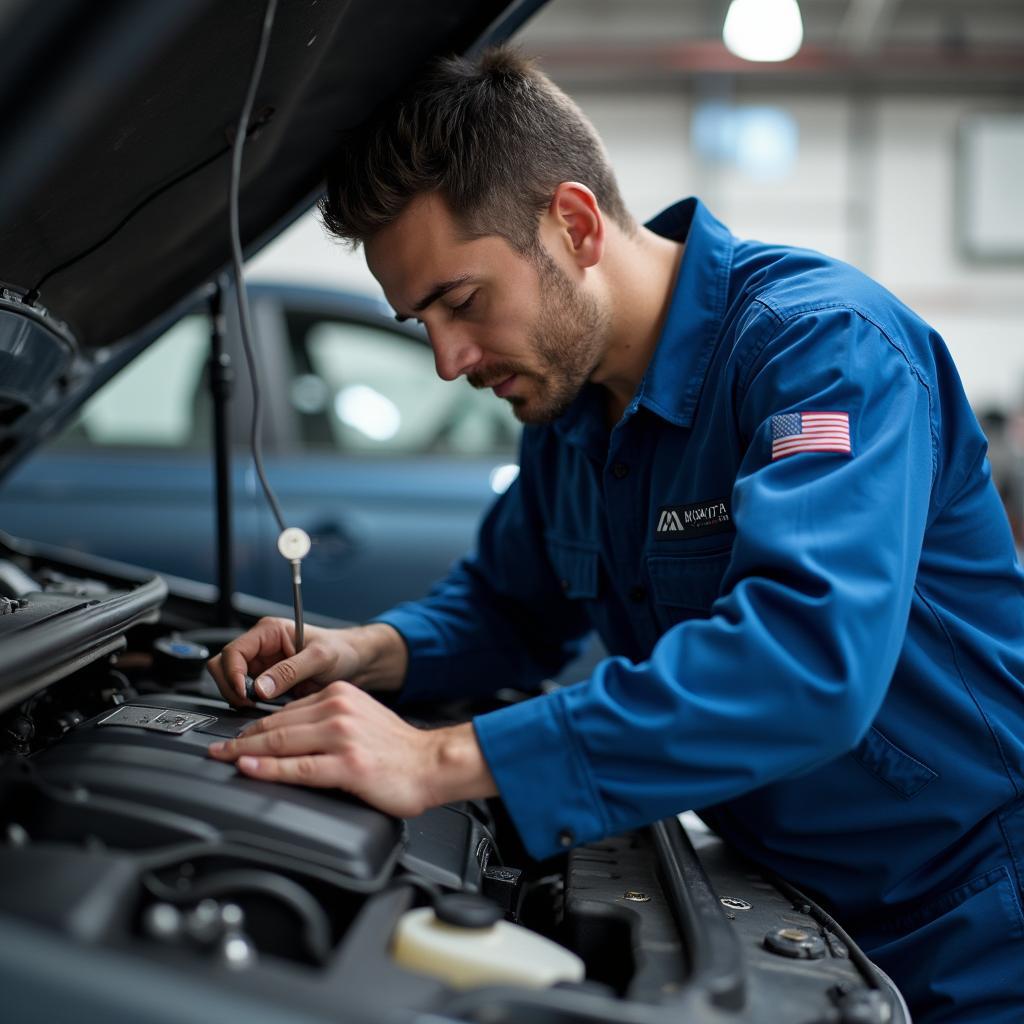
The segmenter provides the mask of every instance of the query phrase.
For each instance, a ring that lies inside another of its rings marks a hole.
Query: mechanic
[[[399,606],[371,624],[338,631],[309,628],[306,648],[296,655],[291,622],[264,619],[209,663],[225,698],[241,707],[248,672],[262,695],[305,694],[210,753],[254,778],[340,788],[400,817],[448,801],[500,794],[530,854],[540,858],[694,808],[737,849],[818,897],[902,988],[919,1022],[1024,1021],[1024,921],[1020,904],[1024,848],[1024,580],[986,458],[985,442],[941,338],[897,299],[853,268],[811,251],[738,240],[695,199],[681,201],[641,228],[626,211],[596,132],[574,103],[521,56],[502,49],[475,61],[446,60],[344,141],[320,208],[332,233],[363,245],[369,266],[399,316],[426,324],[440,377],[494,390],[524,422],[520,475],[482,522],[477,548],[424,600]],[[534,686],[566,664],[593,628],[611,653],[586,680],[437,731],[416,730],[367,692],[401,689],[399,700],[445,699]]]

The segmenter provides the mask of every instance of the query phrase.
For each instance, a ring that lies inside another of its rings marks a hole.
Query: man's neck
[[[657,235],[645,228],[641,228],[633,238],[616,230],[615,243],[608,255],[606,269],[611,299],[611,330],[605,355],[590,379],[607,390],[609,421],[612,426],[617,422],[637,391],[659,341],[667,315],[684,249],[684,245]]]

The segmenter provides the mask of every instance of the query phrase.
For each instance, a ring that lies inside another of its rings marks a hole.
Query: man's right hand
[[[335,630],[306,625],[306,641],[303,651],[295,652],[294,623],[284,618],[263,618],[253,628],[224,647],[220,654],[209,660],[208,668],[224,698],[235,707],[251,705],[245,694],[245,676],[254,677],[256,693],[263,699],[272,699],[297,687],[297,693],[303,697],[339,679],[378,689],[396,689],[404,678],[407,656],[404,642],[393,628],[381,623]]]

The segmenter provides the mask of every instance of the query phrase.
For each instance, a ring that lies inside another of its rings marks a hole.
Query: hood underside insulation
[[[84,347],[105,345],[149,323],[218,271],[228,260],[227,200],[231,141],[259,39],[264,4],[248,0],[177,0],[172,4],[55,2],[51,5],[18,5],[0,19],[0,32],[17,58],[0,71],[5,117],[5,147],[0,159],[0,281],[22,292],[38,290],[40,303],[67,324]],[[246,144],[241,197],[242,244],[249,247],[283,227],[318,188],[339,132],[357,123],[416,74],[435,55],[464,51],[508,5],[502,0],[451,0],[430,4],[415,0],[284,0],[280,3]]]

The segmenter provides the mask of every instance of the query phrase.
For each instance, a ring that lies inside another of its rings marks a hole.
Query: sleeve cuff
[[[604,837],[609,833],[604,814],[581,749],[571,727],[564,699],[566,691],[559,691],[476,717],[473,722],[479,744],[504,802],[526,848],[534,858],[543,859],[568,848]]]
[[[429,620],[413,606],[400,605],[376,617],[371,621],[388,624],[398,631],[408,647],[408,666],[405,679],[397,698],[402,702],[427,700],[444,695],[446,674],[444,670],[444,664],[448,653],[437,631]]]

